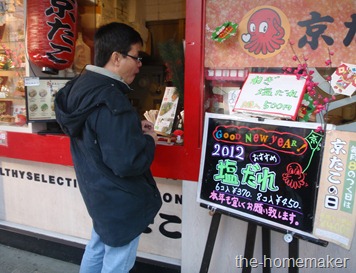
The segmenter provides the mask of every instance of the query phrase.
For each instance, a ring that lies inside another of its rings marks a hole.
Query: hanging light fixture
[[[30,61],[37,66],[41,67],[42,72],[49,74],[58,74],[58,71],[68,68],[72,65],[74,59],[76,35],[77,9],[77,2],[74,0],[43,0],[39,1],[33,0],[27,1],[26,31],[27,37],[27,50]]]

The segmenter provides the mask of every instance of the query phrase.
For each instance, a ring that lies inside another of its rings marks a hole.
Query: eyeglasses
[[[124,56],[127,56],[135,60],[139,63],[143,62],[142,61],[142,57],[137,57],[124,53],[120,53]]]

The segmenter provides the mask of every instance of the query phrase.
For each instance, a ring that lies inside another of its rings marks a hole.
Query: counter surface
[[[55,164],[68,166],[72,166],[73,164],[70,152],[70,142],[69,137],[62,135],[45,135],[24,133],[12,132],[7,132],[7,146],[0,146],[0,157],[6,157],[24,160]],[[186,150],[186,146],[171,146],[157,145],[157,147],[154,161],[151,168],[154,176],[163,178],[180,179],[197,181],[199,171],[200,153],[195,153],[196,156],[189,155]]]

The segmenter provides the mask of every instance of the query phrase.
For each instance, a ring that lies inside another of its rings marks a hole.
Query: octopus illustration
[[[283,181],[290,187],[293,189],[298,189],[304,186],[308,186],[304,179],[305,179],[305,174],[303,173],[302,166],[298,163],[291,163],[287,165],[286,169],[286,173],[283,173],[282,176]]]
[[[272,53],[281,48],[281,47],[285,42],[284,38],[285,34],[285,29],[283,28],[281,19],[278,13],[272,9],[267,8],[263,8],[253,13],[249,20],[247,24],[247,29],[248,33],[242,34],[242,41],[245,43],[244,48],[250,52],[257,55],[261,53],[265,55]]]

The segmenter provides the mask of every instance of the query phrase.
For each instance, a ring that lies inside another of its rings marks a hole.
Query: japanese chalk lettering
[[[268,124],[239,121],[211,119],[208,128],[209,139],[207,142],[200,198],[225,208],[231,212],[235,211],[249,214],[302,230],[311,231],[313,221],[311,216],[314,212],[314,201],[316,191],[317,171],[319,165],[321,141],[324,136],[311,129],[278,126],[274,124]],[[314,171],[307,173],[309,167]]]
[[[278,154],[278,153],[272,151],[256,150],[258,151],[252,151],[250,154],[250,160],[255,163],[259,163],[261,165],[276,165],[280,163],[281,162],[280,157]]]

